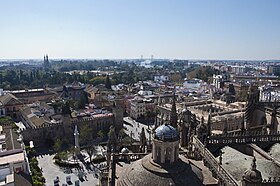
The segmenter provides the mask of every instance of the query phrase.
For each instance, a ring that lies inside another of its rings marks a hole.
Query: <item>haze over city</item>
[[[179,0],[174,1],[162,0],[149,1],[145,0],[137,1],[121,0],[117,1],[109,0],[102,1],[90,0],[79,1],[67,0],[54,1],[56,0],[44,1],[29,0],[25,1],[5,0],[0,2],[0,43],[0,59],[41,59],[43,54],[48,53],[53,58],[107,58],[111,59],[138,58],[142,56],[149,59],[152,55],[156,58],[199,59],[243,59],[247,60],[280,59],[280,31],[279,16],[280,1],[275,0],[252,0],[244,1],[240,0],[228,1],[219,0],[215,1]]]

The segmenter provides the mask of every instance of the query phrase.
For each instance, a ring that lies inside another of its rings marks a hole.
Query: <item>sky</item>
[[[45,0],[0,0],[0,59],[40,59],[47,53],[50,59],[59,58],[125,59],[148,58],[152,55],[156,58],[183,59],[242,59],[247,60],[280,59],[280,0],[274,0]]]

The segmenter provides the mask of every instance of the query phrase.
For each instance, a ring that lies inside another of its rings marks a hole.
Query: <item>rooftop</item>
[[[16,162],[20,162],[25,161],[24,154],[24,152],[20,152],[18,153],[12,154],[0,157],[0,165],[8,164],[11,163]]]

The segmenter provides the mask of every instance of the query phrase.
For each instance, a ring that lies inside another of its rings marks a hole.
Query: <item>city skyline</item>
[[[1,43],[0,50],[0,59],[41,59],[44,54],[48,53],[51,58],[102,59],[134,59],[142,57],[149,58],[153,55],[155,59],[162,58],[174,59],[243,60],[267,60],[280,59],[280,39],[278,35],[280,28],[279,19],[280,15],[279,10],[280,1],[267,1],[255,0],[245,1],[176,1],[172,3],[166,0],[161,1],[157,0],[152,2],[146,1],[129,1],[125,0],[115,1],[92,1],[86,0],[82,2],[63,0],[59,2],[52,0],[44,4],[34,0],[22,1],[0,1],[0,39]]]

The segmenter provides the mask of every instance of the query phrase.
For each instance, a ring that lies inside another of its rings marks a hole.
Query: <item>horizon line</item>
[[[280,61],[280,57],[279,59],[206,59],[200,58],[202,59],[196,58],[189,59],[185,58],[154,58],[152,59],[153,61],[158,60],[179,60],[198,61]],[[113,58],[49,58],[49,61],[54,60],[151,60],[151,58]],[[0,59],[0,63],[2,61],[13,61],[17,60],[21,61],[28,60],[38,60],[42,61],[45,59],[41,58],[13,58],[15,59],[9,58]]]

